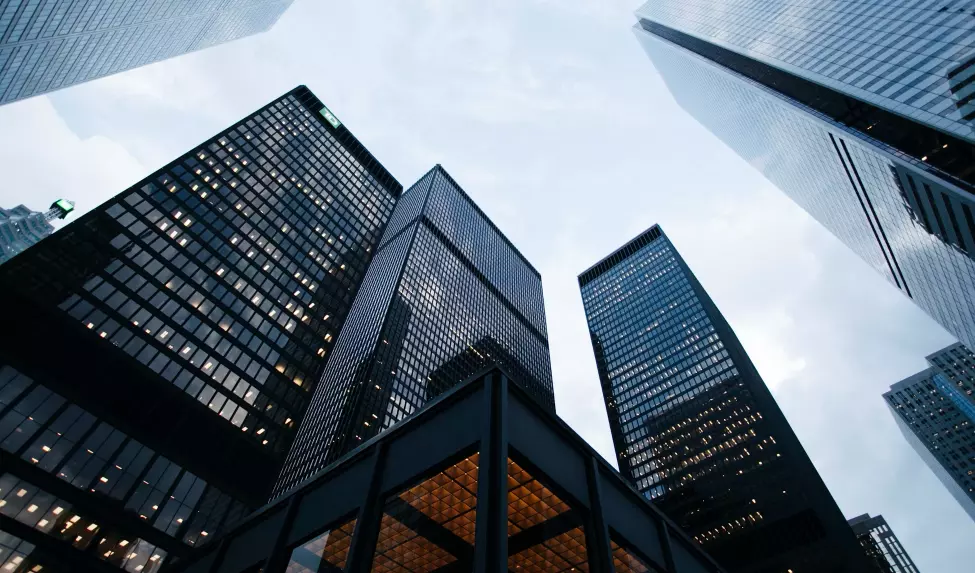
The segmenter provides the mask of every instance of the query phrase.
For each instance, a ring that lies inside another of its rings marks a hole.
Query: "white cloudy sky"
[[[227,125],[297,85],[306,83],[407,187],[435,163],[441,163],[543,274],[559,414],[611,461],[613,454],[576,280],[578,273],[655,222],[661,224],[736,330],[845,514],[883,513],[924,573],[961,573],[972,570],[968,543],[975,538],[975,526],[901,437],[880,396],[889,385],[925,367],[924,356],[952,342],[952,338],[748,166],[678,108],[629,31],[635,0],[496,0],[489,2],[430,0],[298,0],[272,32],[0,108],[0,205],[42,208],[59,196],[77,200],[80,210],[90,209]]]

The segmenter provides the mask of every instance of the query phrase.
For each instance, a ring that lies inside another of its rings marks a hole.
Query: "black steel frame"
[[[444,468],[445,463],[478,450],[479,456],[474,570],[478,573],[507,572],[507,461],[510,455],[524,462],[578,511],[585,527],[590,570],[596,573],[613,573],[611,539],[626,546],[661,573],[722,573],[722,569],[636,490],[560,419],[548,412],[498,368],[493,368],[450,390],[405,421],[365,443],[293,490],[289,495],[258,510],[216,542],[200,549],[193,557],[169,565],[165,571],[184,573],[241,573],[249,570],[282,573],[292,549],[353,516],[357,518],[345,572],[362,573],[370,570],[386,499],[425,476]]]

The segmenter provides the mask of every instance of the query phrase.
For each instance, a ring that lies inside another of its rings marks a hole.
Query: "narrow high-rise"
[[[5,537],[33,550],[20,556],[24,571],[101,571],[111,566],[142,573],[154,572],[171,556],[184,556],[266,501],[307,406],[402,187],[308,89],[302,85],[197,146],[0,267],[0,309],[4,334],[0,352],[0,513]]]
[[[544,406],[554,412],[554,394],[540,274],[485,215],[439,164],[408,189],[399,200],[322,378],[275,490],[276,497],[409,415],[435,397],[489,365],[500,366]]]
[[[655,225],[578,276],[620,472],[643,494],[701,544],[720,563],[733,573],[781,572],[806,573],[867,571],[867,564],[848,524],[733,331],[659,226]]]
[[[637,12],[636,36],[679,105],[774,184],[963,343],[975,347],[975,169],[975,27],[970,7],[932,0],[840,0],[826,4],[812,0],[799,0],[782,5],[761,0],[745,0],[729,3],[712,0],[652,0]]]
[[[272,26],[294,0],[206,0],[191,2],[179,0],[12,0],[0,2],[0,104],[16,101],[265,31]]]
[[[884,398],[899,428],[909,443],[973,520],[975,520],[975,395],[975,354],[961,344],[957,343],[927,357],[930,367],[891,386]]]
[[[868,514],[863,514],[848,521],[869,559],[876,564],[877,573],[919,573],[918,569],[882,515],[872,516]]]
[[[46,212],[35,212],[22,205],[9,209],[0,208],[0,265],[52,233],[55,229],[50,223],[55,220],[66,218],[68,214],[74,210],[74,205],[71,201],[60,199],[53,203]]]

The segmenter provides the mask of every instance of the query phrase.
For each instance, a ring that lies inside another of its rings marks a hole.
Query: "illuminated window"
[[[584,532],[580,514],[513,460],[508,459],[508,544],[509,550],[508,569],[522,573],[539,573],[581,571],[588,572],[588,559]]]
[[[611,550],[614,568],[616,573],[645,573],[657,571],[643,559],[637,556],[634,551],[624,548],[618,543],[616,539],[611,539]]]
[[[320,571],[340,571],[345,567],[356,522],[355,518],[339,526],[326,531],[293,550],[285,573],[316,573]]]
[[[452,571],[469,571],[473,568],[478,458],[476,454],[460,461],[419,484],[388,499],[384,508],[379,537],[371,571],[375,573],[423,573],[436,570],[449,565]]]

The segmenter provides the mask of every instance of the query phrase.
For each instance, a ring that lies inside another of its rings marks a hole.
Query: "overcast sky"
[[[677,106],[629,30],[637,2],[629,0],[495,0],[491,2],[297,0],[271,32],[0,108],[0,205],[43,208],[59,197],[77,200],[79,212],[94,207],[211,135],[299,84],[306,84],[406,187],[436,163],[441,163],[543,274],[558,413],[609,460],[615,462],[576,278],[577,274],[654,223],[660,223],[736,331],[846,516],[883,513],[923,573],[969,573],[975,525],[905,442],[880,396],[889,385],[927,366],[923,358],[954,339]]]

